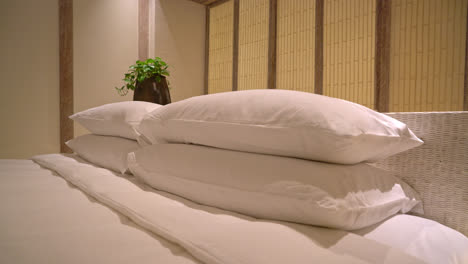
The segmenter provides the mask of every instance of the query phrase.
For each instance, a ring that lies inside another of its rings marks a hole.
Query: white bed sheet
[[[96,201],[68,183],[58,175],[28,160],[0,160],[0,207],[2,211],[0,219],[0,263],[176,263],[201,263],[181,247],[137,225],[125,216]],[[245,220],[234,215],[222,215],[222,210],[214,209],[206,210],[191,203],[185,204],[177,200],[163,205],[161,212],[151,211],[149,216],[156,218],[160,215],[170,220],[169,227],[180,227],[181,232],[190,232],[195,236],[210,237],[214,239],[232,233],[231,239],[242,239],[237,242],[255,245],[263,240],[280,240],[279,245],[286,249],[291,246],[288,242],[301,242],[298,247],[310,243],[311,239],[323,246],[328,244],[327,249],[334,254],[357,257],[368,263],[384,263],[369,260],[388,255],[385,263],[396,263],[390,260],[401,257],[401,253],[412,255],[428,263],[468,263],[467,255],[463,253],[468,253],[468,239],[456,231],[432,221],[417,217],[405,215],[397,215],[371,227],[355,231],[355,234],[327,229],[288,224],[284,223],[285,229],[277,226],[275,222]],[[181,218],[171,213],[179,210],[188,212],[195,217],[201,217],[214,223],[219,221],[220,227],[212,227],[207,234],[179,225],[186,224],[191,225],[190,219]],[[74,164],[75,160],[59,155],[47,155],[42,157],[63,170],[78,171],[85,164],[76,164],[74,169],[64,163]],[[96,183],[105,183],[100,180],[93,182],[93,177],[89,177],[91,187],[116,197],[124,203],[135,204],[138,199],[128,199],[111,189],[118,186],[114,184],[91,186]],[[108,180],[112,180],[112,174],[126,184],[135,183],[104,169],[88,168],[83,170],[102,176]],[[238,233],[250,227],[252,236],[245,241]],[[296,229],[307,237],[299,237],[288,231],[288,227]],[[294,250],[282,252],[286,259],[294,259]],[[264,245],[253,250],[253,260],[262,252]],[[238,251],[243,257],[245,247],[239,246],[233,250]],[[295,237],[277,237],[274,232],[278,232]],[[228,263],[261,263],[259,262],[240,262],[233,260]],[[260,261],[267,259],[272,256],[259,256]],[[405,263],[416,263],[410,257]],[[167,194],[160,199],[175,197]],[[147,195],[157,194],[143,190]],[[365,253],[373,249],[379,252]],[[266,248],[276,244],[271,242]],[[378,241],[376,245],[369,241]]]
[[[25,263],[69,264],[98,263],[127,263],[164,263],[189,264],[200,263],[189,254],[183,248],[141,228],[124,216],[103,205],[68,183],[62,178],[30,160],[0,160],[0,263],[20,264]]]

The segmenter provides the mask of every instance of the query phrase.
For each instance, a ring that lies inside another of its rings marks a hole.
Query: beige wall
[[[0,120],[2,127],[0,134],[0,158],[27,158],[37,154],[59,152],[59,77],[58,0],[24,0],[22,1],[0,1],[0,56],[3,62],[0,67],[1,90],[0,105]],[[122,98],[113,87],[122,85],[123,75],[136,60],[138,55],[138,0],[80,0],[74,2],[74,25],[73,29],[74,61],[74,111],[76,112],[104,104],[132,99],[132,92]],[[204,90],[205,7],[186,0],[150,0],[150,45],[150,56],[160,56],[170,64],[173,101],[203,94]],[[75,124],[75,137],[90,132]]]
[[[0,65],[0,121],[1,125],[0,134],[0,158],[28,158],[35,154],[59,152],[59,108],[58,27],[58,0],[23,0],[21,1],[0,1],[0,57],[3,61]]]
[[[138,53],[138,1],[118,0],[80,0],[74,2],[74,108],[75,112],[108,103],[121,101],[132,100],[133,91],[123,97],[116,92],[114,87],[123,85],[122,79],[129,66],[137,61]],[[89,132],[75,122],[75,137]]]
[[[205,30],[205,6],[186,0],[155,0],[154,27],[154,56],[160,57],[170,65],[170,81],[172,101],[176,101],[203,94],[204,90]]]

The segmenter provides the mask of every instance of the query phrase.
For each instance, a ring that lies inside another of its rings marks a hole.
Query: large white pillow
[[[365,161],[375,161],[420,145],[422,141],[411,132],[406,125],[392,118],[357,104],[343,100],[304,92],[266,89],[222,93],[195,97],[174,103],[158,109],[145,116],[137,130],[152,142],[191,143],[227,149],[293,157],[344,164],[353,164]]]
[[[128,167],[135,176],[154,188],[172,193],[203,204],[237,212],[260,218],[287,221],[350,230],[362,228],[378,222],[398,212],[408,212],[419,203],[416,192],[404,182],[384,171],[367,164],[347,165],[332,164],[277,156],[241,152],[187,144],[157,144],[142,148],[128,155]]]
[[[70,118],[79,123],[91,132],[95,134],[104,135],[125,137],[126,138],[135,139],[139,136],[135,131],[134,127],[138,125],[142,119],[144,115],[162,106],[160,105],[148,102],[136,101],[126,101],[124,102],[112,103],[89,109],[73,114]]]
[[[134,151],[140,147],[136,141],[119,137],[88,134],[73,139],[66,142],[67,147],[68,146],[81,157],[86,160],[101,167],[109,169],[117,172],[124,173],[128,170],[127,161],[127,154]]]

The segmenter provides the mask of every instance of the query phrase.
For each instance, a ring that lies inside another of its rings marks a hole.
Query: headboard
[[[376,164],[376,166],[393,171],[421,194],[424,208],[424,217],[437,221],[459,231],[468,237],[468,112],[432,112],[388,113],[387,115],[406,123],[413,132],[425,142],[422,146],[410,150],[388,158]]]

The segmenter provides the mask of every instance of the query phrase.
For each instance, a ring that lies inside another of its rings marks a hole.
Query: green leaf
[[[129,66],[128,72],[124,74],[124,79],[121,80],[124,81],[125,85],[121,87],[114,87],[120,95],[124,95],[128,93],[128,90],[135,90],[137,81],[140,83],[147,79],[154,77],[157,82],[161,81],[163,76],[169,76],[169,72],[167,71],[168,65],[159,57],[149,58],[143,61],[137,60],[134,64]]]

